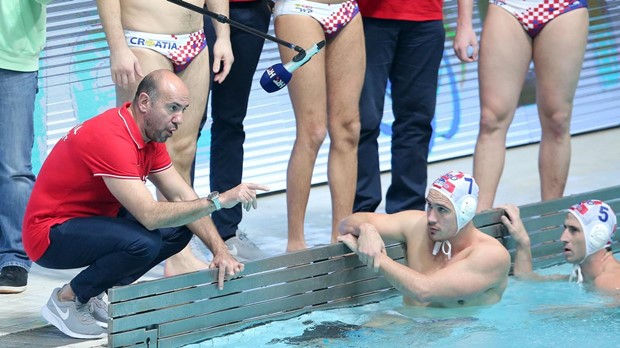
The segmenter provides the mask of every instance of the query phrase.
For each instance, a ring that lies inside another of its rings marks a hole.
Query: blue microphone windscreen
[[[289,71],[284,68],[283,64],[279,63],[268,68],[263,74],[261,78],[260,83],[262,87],[266,92],[271,93],[275,92],[285,87],[288,83],[292,77],[292,75]]]

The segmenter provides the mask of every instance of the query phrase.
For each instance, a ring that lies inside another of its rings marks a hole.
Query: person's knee
[[[313,150],[318,150],[323,143],[325,139],[327,134],[327,128],[323,125],[312,125],[314,126],[304,127],[304,129],[299,129],[298,134],[297,141],[300,142],[309,148]]]
[[[151,231],[149,235],[145,235],[141,238],[136,240],[130,244],[126,251],[135,259],[145,262],[149,262],[156,258],[159,253],[162,246],[161,238],[154,236],[150,235],[154,233]]]
[[[336,124],[330,124],[330,141],[334,143],[338,143],[345,144],[348,146],[357,146],[360,136],[360,129],[361,129],[359,117],[343,117],[344,121],[335,123]]]
[[[380,127],[382,119],[381,118],[374,115],[364,115],[360,114],[360,133],[363,134],[370,134],[377,131]]]
[[[482,107],[481,110],[480,124],[479,125],[481,135],[485,135],[492,134],[503,131],[506,132],[510,124],[509,119],[507,112],[487,107]]]
[[[566,110],[552,112],[541,119],[541,126],[544,137],[550,137],[554,139],[561,140],[565,138],[570,135],[570,112]]]

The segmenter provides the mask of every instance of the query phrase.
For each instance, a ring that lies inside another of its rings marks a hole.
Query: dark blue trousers
[[[83,303],[114,286],[131,284],[159,263],[182,250],[189,242],[193,234],[187,227],[157,229],[150,232],[130,215],[123,211],[118,217],[99,217],[73,218],[61,224],[53,226],[50,231],[50,245],[44,254],[36,263],[43,267],[54,269],[71,269],[85,267],[70,283],[79,301]]]
[[[377,138],[381,131],[381,123],[388,79],[391,84],[392,108],[395,120],[392,126],[391,165],[392,180],[386,196],[386,212],[391,213],[412,209],[424,210],[429,146],[433,131],[431,125],[435,110],[439,66],[442,58],[445,39],[445,31],[441,21],[430,21],[420,22],[364,18],[364,28],[366,43],[367,64],[364,84],[360,101],[361,132],[358,153],[358,175],[356,195],[354,205],[354,212],[373,212],[379,205],[382,199]]]
[[[222,84],[212,83],[211,100],[211,113],[213,122],[211,126],[210,171],[210,187],[212,191],[224,192],[240,184],[242,179],[244,152],[243,146],[245,138],[243,123],[246,116],[249,96],[255,71],[264,43],[264,39],[231,26],[231,42],[235,60],[230,72]],[[271,14],[266,1],[230,3],[230,19],[267,33]],[[239,224],[242,218],[242,208],[240,204],[233,208],[221,210],[212,214],[212,218],[223,240],[227,240],[235,235]],[[205,31],[211,53],[215,40],[215,34],[210,17],[205,17]]]

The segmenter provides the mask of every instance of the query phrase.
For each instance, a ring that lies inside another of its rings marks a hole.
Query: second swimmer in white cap
[[[450,171],[433,182],[427,196],[427,211],[405,211],[393,214],[357,213],[345,218],[340,225],[340,240],[349,246],[365,264],[381,272],[390,283],[404,295],[404,303],[412,305],[449,307],[472,306],[497,303],[506,288],[511,259],[506,249],[494,238],[478,230],[471,222],[475,214],[477,204],[478,186],[470,175],[457,171]],[[403,242],[406,247],[406,265],[401,264],[386,256],[383,238]]]
[[[511,206],[504,206],[507,216],[502,221],[517,244],[515,257],[514,274],[519,277],[540,280],[560,280],[564,279],[592,285],[596,288],[607,292],[620,293],[620,263],[611,252],[611,245],[617,222],[616,215],[610,206],[601,200],[586,200],[570,207],[564,222],[564,229],[560,238],[564,245],[564,256],[567,262],[574,265],[572,275],[556,275],[542,276],[532,271],[532,260],[529,236],[521,221],[518,208]]]

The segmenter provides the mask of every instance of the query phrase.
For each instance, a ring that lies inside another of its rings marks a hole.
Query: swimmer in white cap
[[[506,287],[510,265],[510,257],[506,249],[494,238],[478,230],[471,221],[476,213],[478,186],[470,175],[455,170],[440,177],[432,184],[427,197],[427,211],[405,211],[393,214],[357,213],[345,218],[340,225],[340,240],[352,249],[366,265],[380,271],[393,286],[403,293],[405,304],[422,306],[455,307],[491,304],[499,301]],[[402,242],[406,245],[407,261],[406,266],[386,256],[383,238]]]
[[[574,268],[571,275],[556,275],[542,276],[532,271],[532,260],[529,235],[525,229],[519,215],[519,209],[511,205],[502,207],[506,212],[507,217],[502,217],[502,221],[517,244],[514,268],[514,275],[527,279],[544,280],[569,280],[592,285],[599,290],[620,293],[620,263],[613,255],[611,251],[611,244],[616,226],[616,215],[609,205],[599,200],[587,200],[570,207],[564,223],[564,230],[560,238],[564,245],[564,256],[567,262],[573,264]]]

